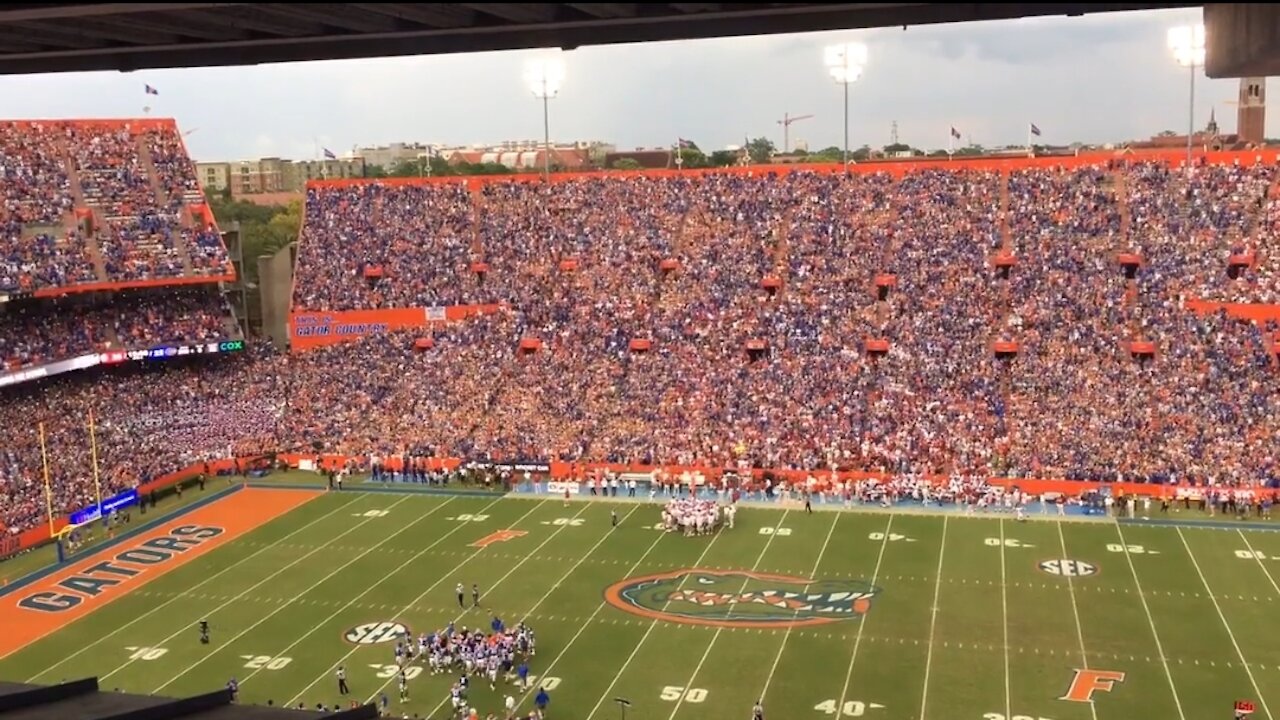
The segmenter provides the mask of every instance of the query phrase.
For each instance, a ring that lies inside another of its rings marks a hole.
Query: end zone
[[[44,575],[0,598],[0,626],[7,628],[0,636],[0,660],[156,578],[298,507],[321,493],[279,489],[245,488],[205,505],[191,508],[145,530],[125,536],[98,551]]]

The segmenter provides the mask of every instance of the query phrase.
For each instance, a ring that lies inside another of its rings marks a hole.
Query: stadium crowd
[[[203,203],[195,169],[175,128],[161,124],[134,127],[128,121],[108,122],[41,121],[0,123],[0,286],[7,290],[30,290],[105,281],[133,281],[196,274],[222,274],[229,257],[218,233],[193,216],[191,206]],[[90,213],[93,221],[87,230],[79,224]],[[95,266],[95,255],[101,257],[101,272]]]
[[[64,504],[85,494],[80,420],[92,405],[114,427],[137,433],[102,456],[123,483],[186,459],[221,453],[241,434],[275,447],[305,447],[352,455],[408,453],[487,460],[586,460],[808,471],[865,470],[905,477],[1035,477],[1280,486],[1280,386],[1266,328],[1219,313],[1191,314],[1186,299],[1269,298],[1266,230],[1274,221],[1274,167],[1211,166],[1175,173],[1153,163],[1107,162],[1095,166],[838,174],[807,172],[603,178],[550,183],[331,185],[309,190],[294,305],[322,311],[445,304],[502,303],[500,310],[443,328],[394,332],[300,354],[247,356],[202,373],[190,369],[54,383],[41,392],[19,390],[0,404],[0,424],[26,435],[45,398],[68,405],[51,423],[69,460],[57,469]],[[183,424],[137,425],[149,404],[171,396],[164,408],[205,406],[209,425],[192,435]],[[30,444],[13,446],[1,486],[22,498],[38,462]],[[1227,258],[1241,250],[1256,254],[1260,264],[1237,279],[1227,276]],[[10,529],[30,525],[30,514],[0,510]],[[1116,256],[1133,252],[1143,259],[1128,277]],[[1017,351],[997,358],[994,343],[1014,343]],[[986,491],[964,489],[970,503]]]
[[[188,343],[224,340],[235,334],[228,325],[229,312],[225,302],[215,291],[191,289],[174,292],[144,292],[115,295],[102,302],[63,300],[34,303],[15,303],[9,307],[0,325],[0,368],[14,370],[48,363],[89,353],[118,349],[144,349],[166,343]]]

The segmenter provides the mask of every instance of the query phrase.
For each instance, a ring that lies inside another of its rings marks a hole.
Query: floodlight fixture
[[[848,42],[824,48],[824,63],[830,75],[837,83],[844,84],[852,83],[859,79],[868,59],[868,53],[866,44],[856,42]]]
[[[844,172],[849,173],[849,85],[859,79],[867,62],[868,54],[867,46],[859,42],[848,42],[826,47],[824,51],[824,62],[829,74],[843,89],[843,158]]]
[[[1168,46],[1172,53],[1176,62],[1183,67],[1203,66],[1206,58],[1206,48],[1205,27],[1201,24],[1170,28],[1167,35]]]
[[[543,107],[544,133],[543,166],[545,179],[549,180],[551,147],[549,137],[549,100],[555,98],[563,86],[565,75],[564,63],[556,56],[545,56],[532,59],[527,63],[525,70],[525,79],[526,85],[536,98],[542,101]]]
[[[555,57],[542,57],[530,60],[526,66],[525,73],[525,79],[528,89],[539,99],[550,99],[556,97],[563,85],[565,77],[565,68],[563,62]]]
[[[1186,168],[1191,173],[1193,147],[1194,121],[1195,79],[1197,68],[1204,66],[1206,55],[1206,46],[1205,27],[1201,24],[1169,28],[1167,35],[1167,42],[1175,60],[1179,65],[1189,69],[1189,99]]]

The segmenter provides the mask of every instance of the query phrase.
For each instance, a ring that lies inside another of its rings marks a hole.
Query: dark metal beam
[[[159,17],[147,16],[143,18],[132,16],[122,16],[120,17],[102,17],[93,21],[99,25],[116,28],[137,28],[151,33],[198,39],[208,41],[222,41],[249,38],[248,34],[224,23],[184,22],[166,20]]]
[[[476,16],[474,11],[446,4],[408,4],[386,3],[362,3],[350,5],[352,7],[367,12],[375,13],[434,28],[454,28],[467,26],[473,22]]]
[[[139,45],[149,45],[178,43],[183,39],[176,34],[147,32],[135,26],[127,25],[122,27],[95,19],[84,18],[72,23],[63,22],[55,23],[37,22],[25,23],[29,26],[36,26],[59,31],[71,29],[82,30],[88,35],[113,41]]]
[[[556,19],[558,5],[553,3],[534,3],[520,4],[498,3],[479,3],[475,4],[459,3],[460,6],[514,23],[548,23]]]
[[[101,38],[90,35],[84,32],[77,31],[73,28],[52,25],[36,22],[25,22],[23,23],[11,23],[0,28],[4,30],[16,30],[27,36],[35,35],[45,37],[50,45],[63,45],[73,48],[72,52],[102,48],[107,45]]]
[[[302,19],[321,25],[363,33],[376,33],[391,32],[399,29],[395,21],[379,15],[371,15],[367,13],[351,12],[345,5],[338,3],[326,5],[322,4],[293,4],[273,3],[260,6],[259,10],[276,15]]]
[[[4,23],[31,20],[44,20],[78,18],[98,16],[113,16],[140,13],[170,12],[231,7],[248,3],[108,3],[74,4],[44,3],[9,9],[0,4],[0,23]]]
[[[634,3],[569,3],[568,6],[590,16],[600,18],[620,18],[633,17],[638,14],[638,4]]]
[[[211,24],[222,24],[232,27],[284,38],[290,38],[306,36],[322,36],[326,31],[321,25],[280,19],[248,8],[233,13],[222,13],[216,14],[200,11],[191,11],[183,14],[200,22]],[[273,42],[270,38],[258,42]]]

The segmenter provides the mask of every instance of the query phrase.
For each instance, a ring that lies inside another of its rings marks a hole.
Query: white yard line
[[[351,599],[275,655],[284,655],[327,624],[331,620],[336,617],[391,577],[398,577],[405,568],[470,523],[460,522],[453,528],[424,548],[417,552],[396,568],[382,576],[379,580]],[[285,707],[295,706],[301,696],[323,679],[332,675],[336,668],[343,665],[359,648],[358,644],[347,652],[322,675],[311,682],[285,704]],[[480,548],[447,573],[442,573],[439,578],[410,603],[395,613],[394,617],[405,613],[447,578],[485,549]],[[543,500],[534,505],[514,522],[503,529],[510,530],[549,501]],[[476,514],[484,513],[503,499],[498,497],[482,508]],[[259,668],[244,679],[246,681],[263,668]]]
[[[1005,549],[1005,521],[1002,516],[999,521],[1000,539],[1001,585],[1003,648],[1003,661],[1005,708],[1005,718],[1011,718],[1011,686],[1009,644],[1007,581],[1007,567]]]
[[[267,576],[206,613],[205,617],[211,616],[246,597],[255,589],[265,584],[304,560],[308,556],[325,546],[321,545],[306,555],[296,558]],[[158,647],[162,646],[183,633],[191,631],[189,626],[185,625],[153,645]],[[100,676],[100,680],[105,680],[128,667],[136,661],[133,657],[104,675]],[[369,518],[357,524],[347,531],[329,541],[330,543],[373,519]]]
[[[787,645],[793,627],[788,626],[781,644],[773,662],[768,675],[758,696],[762,700],[766,698],[770,685]],[[835,513],[833,522],[828,532],[809,576],[810,581],[815,580],[823,558],[828,547],[841,513]],[[810,585],[806,585],[804,591],[807,595]],[[793,618],[798,616],[799,611],[797,609],[793,614]]]
[[[931,611],[931,619],[926,663],[923,676],[923,685],[921,705],[919,716],[921,720],[925,719],[932,657],[934,649],[934,638],[939,607],[939,600],[947,529],[949,516],[944,516],[942,538],[940,545],[938,565],[935,580],[935,589]]]
[[[1182,708],[1176,685],[1151,612],[1137,573],[1119,522],[1115,522],[1115,525],[1120,543],[1135,583],[1135,587],[1143,607],[1163,668],[1180,720],[1187,720]]]
[[[1067,582],[1081,659],[1083,669],[1089,669],[1089,664],[1078,607],[1072,576],[1063,571],[1063,575]],[[1066,545],[1062,522],[1056,523],[1060,541],[1061,555],[1062,560],[1066,561],[1069,557]],[[1095,703],[1089,701],[1089,708],[1093,720],[1097,720],[1097,712]]]
[[[266,614],[219,645],[217,649],[204,655],[194,663],[182,670],[165,682],[152,690],[151,694],[158,693],[210,659],[218,655],[219,651],[232,647],[235,642],[299,600],[347,568],[374,552],[379,548],[447,505],[449,500],[434,507],[428,512],[408,523],[333,570]],[[268,577],[252,586],[249,590],[259,587],[289,568],[315,555],[349,534],[380,517],[369,517],[357,523],[338,535],[308,551]],[[409,498],[405,497],[392,504],[389,509],[392,509]],[[167,640],[186,630],[182,628]]]
[[[591,720],[610,696],[619,679],[623,676],[628,668],[659,622],[659,619],[653,619],[644,634],[629,655],[620,669],[588,715],[586,720]],[[716,542],[727,530],[723,528],[713,537],[691,567],[695,569],[699,567],[703,559]],[[688,574],[678,585],[676,589],[678,592],[692,574]],[[672,600],[668,600],[663,604],[662,611],[664,613]]]
[[[274,542],[233,563],[184,591],[132,618],[127,622],[98,637],[29,678],[26,682],[31,683],[47,673],[59,667],[127,629],[191,594],[245,563],[272,549],[275,544],[283,543],[296,535],[325,520],[347,508],[362,496],[357,494],[348,502],[298,528]]]
[[[1263,694],[1235,636],[1223,612],[1217,599],[1207,581],[1196,558],[1192,551],[1180,526],[1177,531],[1184,547],[1224,627],[1249,680],[1267,718],[1273,718]]]
[[[596,618],[603,609],[610,606],[607,602],[602,601],[597,606],[593,613],[582,622],[575,633],[552,661],[543,673],[541,677],[548,677],[556,666],[587,628]],[[647,558],[653,550],[668,533],[658,532],[654,541],[626,572],[623,577],[630,577]],[[537,684],[529,688],[520,699],[518,706],[522,706]]]
[[[839,702],[837,706],[837,712],[841,712],[845,703],[853,672],[868,615],[862,615],[859,620],[858,629],[855,636],[853,649],[841,691]],[[874,588],[878,578],[891,532],[894,515],[891,513],[883,533],[883,537],[871,578],[871,584]]]
[[[1237,531],[1248,549],[1253,555],[1255,560],[1266,576],[1276,593],[1280,596],[1280,587],[1274,577],[1270,572],[1257,551],[1253,547],[1247,537],[1239,528]]]
[[[719,626],[716,630],[689,679],[685,684],[684,688],[692,688],[700,671],[705,663],[723,630],[723,626]],[[751,572],[755,572],[759,567],[777,535],[777,531],[791,510],[784,510],[782,517],[774,527],[774,532],[770,534],[765,544],[751,568]],[[674,720],[688,693],[684,693],[676,701],[668,720]],[[740,596],[745,590],[750,580],[749,576],[743,582],[737,594]],[[738,602],[735,597],[729,604],[726,615],[731,612]]]
[[[613,532],[614,527],[610,527],[591,547],[587,552],[583,555],[564,573],[557,580],[538,601],[538,602],[520,617],[519,622],[526,620],[549,598],[554,591],[594,553]],[[537,549],[527,555],[509,572],[501,578],[495,586],[521,566],[526,560],[531,559]],[[451,698],[447,696],[426,716],[432,718]],[[367,702],[373,702],[379,692],[392,680],[388,679],[386,683],[371,695]],[[633,514],[639,507],[637,503],[622,519],[622,523]],[[578,512],[578,516],[593,504],[583,502],[584,508]],[[562,526],[556,529],[557,533],[566,526]],[[461,615],[455,618],[455,622],[461,619]],[[548,538],[543,544],[552,539]],[[551,537],[555,536],[554,532]]]

